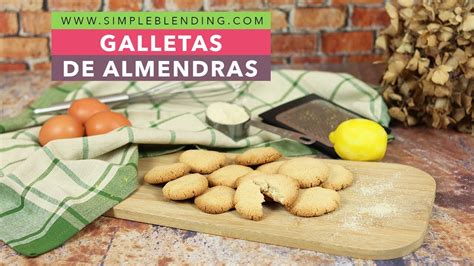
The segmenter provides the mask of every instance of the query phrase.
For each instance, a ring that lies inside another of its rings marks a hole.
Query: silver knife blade
[[[261,121],[254,120],[250,120],[250,125],[276,134],[284,138],[288,138],[296,141],[301,143],[305,145],[310,145],[315,144],[316,140],[310,137],[300,133],[285,129],[277,127],[264,123]]]

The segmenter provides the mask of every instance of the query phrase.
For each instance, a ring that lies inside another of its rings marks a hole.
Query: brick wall
[[[301,64],[324,63],[359,62],[369,62],[380,59],[380,54],[374,49],[374,43],[377,32],[388,24],[388,17],[383,9],[385,0],[225,0],[206,0],[200,1],[180,0],[62,0],[0,0],[0,71],[34,70],[51,68],[49,62],[50,28],[50,11],[130,11],[153,10],[159,11],[168,10],[207,10],[211,11],[240,10],[270,10],[272,14],[272,55],[274,64]]]

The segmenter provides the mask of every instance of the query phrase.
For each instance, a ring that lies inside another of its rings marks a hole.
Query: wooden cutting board
[[[416,250],[422,243],[425,236],[433,205],[436,185],[434,179],[426,173],[416,168],[398,164],[366,162],[354,162],[338,160],[326,160],[344,166],[355,174],[355,180],[352,186],[340,192],[342,201],[341,207],[334,212],[320,217],[304,218],[293,216],[277,203],[265,204],[263,221],[252,221],[241,218],[235,210],[222,214],[215,215],[203,213],[195,207],[192,201],[176,202],[165,199],[162,194],[162,186],[141,185],[135,193],[108,212],[108,216],[142,222],[260,242],[368,259],[389,259],[403,256]],[[152,158],[141,159],[139,163],[139,177],[142,178],[146,172],[154,166],[176,162],[179,153]],[[228,154],[230,160],[234,155]]]

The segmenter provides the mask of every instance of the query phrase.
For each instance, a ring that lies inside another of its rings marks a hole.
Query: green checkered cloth
[[[282,70],[272,72],[272,80],[268,82],[247,82],[245,90],[235,92],[235,84],[228,82],[93,82],[78,84],[66,84],[51,88],[26,110],[16,117],[0,121],[0,204],[0,239],[20,253],[27,256],[36,256],[59,246],[95,219],[131,194],[137,187],[137,164],[139,156],[155,156],[180,150],[186,145],[195,145],[200,148],[215,149],[237,152],[250,146],[261,145],[275,146],[287,156],[314,154],[316,151],[292,141],[283,139],[276,135],[251,127],[249,137],[236,142],[204,122],[205,107],[210,103],[217,101],[233,102],[247,106],[253,117],[273,107],[308,94],[314,93],[387,126],[389,122],[387,109],[380,95],[373,88],[349,75],[335,73]],[[124,113],[132,123],[134,127],[124,127],[104,135],[54,141],[41,148],[38,143],[39,125],[51,116],[33,117],[32,108],[45,107],[56,102],[87,97],[93,97],[121,92],[130,93],[142,92],[159,84],[165,86],[174,85],[189,89],[207,84],[222,87],[218,94],[202,94],[189,91],[163,100],[151,98],[145,102],[130,104],[126,108],[117,110]]]

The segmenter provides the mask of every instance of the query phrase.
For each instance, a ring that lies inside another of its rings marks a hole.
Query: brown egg
[[[131,124],[129,120],[123,115],[119,113],[109,111],[107,112],[101,112],[94,115],[89,119],[85,123],[86,134],[89,136],[103,134],[107,133],[115,129],[125,126],[130,126]]]
[[[110,109],[107,105],[102,103],[98,100],[94,98],[86,98],[73,101],[69,109],[68,110],[68,114],[74,117],[83,124],[91,117],[97,113],[105,111],[110,111]]]
[[[72,138],[81,137],[84,135],[84,128],[80,122],[75,118],[69,115],[59,115],[51,118],[44,123],[40,130],[39,135],[39,141],[42,146],[53,140],[60,139]]]

